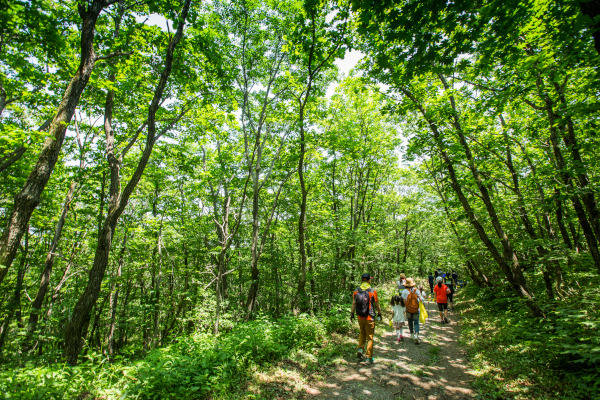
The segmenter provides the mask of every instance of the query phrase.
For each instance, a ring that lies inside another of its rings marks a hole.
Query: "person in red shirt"
[[[436,279],[437,283],[434,287],[434,292],[436,295],[436,300],[442,324],[450,322],[447,318],[447,312],[448,294],[450,293],[450,289],[442,282],[443,278],[439,275]]]
[[[377,320],[381,320],[381,311],[376,290],[371,287],[371,277],[369,273],[362,274],[362,284],[353,293],[353,301],[351,311],[351,321],[354,321],[356,310],[360,332],[357,354],[360,361],[365,354],[366,356],[366,362],[370,364],[374,362],[373,353],[373,341],[375,322],[375,309],[377,312]],[[366,354],[364,352],[365,341],[366,343]]]

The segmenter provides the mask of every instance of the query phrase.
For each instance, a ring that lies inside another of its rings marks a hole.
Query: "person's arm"
[[[375,301],[373,304],[379,315],[380,317],[382,313],[381,310],[380,305],[378,301]]]
[[[356,300],[354,294],[353,295],[353,302],[351,308],[351,316],[350,318],[352,322],[354,319],[355,314]]]

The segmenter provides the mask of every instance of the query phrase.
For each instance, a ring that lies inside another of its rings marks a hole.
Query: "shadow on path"
[[[358,362],[356,358],[347,358],[332,369],[331,374],[322,382],[315,383],[306,390],[305,399],[337,399],[341,400],[374,399],[422,399],[433,400],[456,399],[472,399],[475,393],[470,389],[470,382],[473,378],[469,371],[465,354],[457,343],[459,327],[456,321],[452,320],[453,315],[449,312],[450,324],[440,324],[435,302],[427,302],[426,307],[430,316],[425,324],[421,324],[421,341],[418,346],[412,339],[406,339],[402,342],[396,342],[395,334],[390,327],[382,323],[376,325],[374,351],[375,363],[371,365]],[[408,328],[404,332],[408,336]]]

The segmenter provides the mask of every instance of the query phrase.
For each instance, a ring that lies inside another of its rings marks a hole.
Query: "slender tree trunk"
[[[305,225],[306,217],[307,193],[304,176],[304,157],[306,149],[304,126],[304,103],[300,107],[300,154],[298,164],[298,175],[300,186],[301,201],[300,206],[300,213],[298,221],[298,232],[299,254],[300,267],[298,281],[297,294],[296,294],[300,312],[306,312],[310,309],[305,287],[306,283],[306,276],[307,260],[305,240],[306,238]]]
[[[550,134],[550,139],[559,175],[562,179],[565,186],[570,192],[570,196],[573,207],[577,216],[589,249],[591,255],[594,261],[595,266],[600,270],[600,252],[598,248],[598,243],[586,214],[585,210],[577,193],[572,192],[573,188],[572,179],[569,173],[566,169],[566,163],[558,142],[558,125],[559,127],[558,117],[554,111],[554,104],[546,92],[542,97],[545,104],[545,110],[548,118]],[[541,77],[538,80],[538,88],[542,88]]]
[[[517,207],[520,218],[527,233],[534,242],[538,241],[538,237],[529,217],[529,214],[525,206],[525,201],[521,192],[519,178],[512,161],[512,153],[510,143],[503,118],[499,116],[503,127],[503,135],[505,140],[506,154],[506,159],[505,163],[509,170],[513,183],[513,190],[517,198]],[[547,294],[549,299],[555,299],[551,276],[553,271],[560,270],[560,266],[557,261],[549,261],[549,251],[541,245],[537,245],[536,249],[542,261],[542,272]]]
[[[113,290],[111,291],[110,306],[110,316],[109,329],[107,339],[107,351],[109,356],[112,356],[115,352],[115,342],[114,338],[116,323],[116,318],[119,294],[121,283],[122,270],[124,263],[124,258],[128,236],[127,230],[124,235],[115,278],[115,282],[113,286]]]
[[[451,186],[456,194],[469,220],[477,232],[480,238],[496,262],[504,272],[509,282],[517,294],[524,299],[526,303],[535,316],[543,316],[543,313],[521,280],[515,277],[513,270],[506,260],[497,249],[495,245],[486,232],[464,194],[456,174],[453,163],[447,153],[445,145],[442,136],[433,120],[429,119],[428,115],[421,103],[417,101],[413,94],[405,89],[401,90],[407,97],[411,99],[429,125],[446,168],[451,182]],[[515,261],[509,253],[509,260]],[[505,242],[505,253],[507,247]],[[504,238],[506,243],[508,238]]]
[[[562,117],[566,122],[562,128],[564,132],[563,139],[565,146],[570,150],[577,177],[575,181],[580,189],[582,201],[586,209],[592,229],[597,240],[600,240],[600,212],[596,201],[594,189],[589,187],[589,180],[587,172],[587,167],[580,153],[580,146],[576,137],[574,123],[571,116],[567,115]],[[564,109],[568,107],[567,101],[564,93],[561,87],[555,81],[554,85],[559,95],[559,99]]]
[[[44,270],[43,270],[40,283],[40,287],[31,307],[32,307],[28,322],[28,330],[25,344],[29,343],[36,329],[40,311],[49,286],[51,273],[53,268],[56,252],[58,245],[70,206],[77,187],[77,182],[73,181],[70,185],[63,206],[62,211],[56,226],[54,236],[49,250],[45,260]]]
[[[487,187],[483,182],[481,175],[476,165],[461,125],[453,96],[451,94],[450,101],[453,111],[452,122],[459,137],[459,141],[465,152],[469,168],[481,195],[482,200],[485,206],[495,232],[501,243],[503,248],[504,260],[510,261],[511,265],[505,267],[509,267],[510,273],[508,277],[515,289],[522,297],[526,299],[533,313],[537,316],[541,316],[542,312],[538,305],[534,302],[532,293],[523,274],[517,254],[502,226],[493,204]],[[438,75],[447,91],[449,87],[442,75]],[[443,145],[439,137],[438,144]]]
[[[27,267],[26,265],[29,248],[28,243],[28,232],[25,236],[24,246],[22,250],[21,261],[17,273],[17,279],[13,296],[7,305],[7,314],[0,328],[0,353],[2,353],[7,335],[9,331],[10,323],[15,312],[15,310],[20,309],[21,296],[21,292],[23,288],[23,283],[24,277]]]
[[[256,305],[256,299],[258,294],[259,284],[259,274],[258,261],[259,255],[258,251],[259,231],[259,172],[255,170],[253,173],[253,190],[252,213],[252,233],[251,256],[251,280],[246,303],[247,314],[247,318],[249,318],[254,314]]]
[[[76,364],[82,344],[82,332],[90,317],[90,313],[98,297],[109,258],[112,241],[117,223],[144,171],[150,157],[154,145],[159,135],[156,130],[156,115],[161,103],[166,85],[172,69],[175,48],[183,35],[183,30],[189,9],[191,0],[186,0],[181,12],[176,33],[172,38],[168,46],[165,64],[148,110],[146,143],[138,163],[128,183],[121,193],[119,173],[120,162],[114,153],[114,134],[111,127],[113,100],[114,92],[109,91],[105,108],[105,130],[107,134],[107,156],[111,170],[111,198],[108,212],[99,237],[92,267],[89,272],[87,285],[74,307],[71,319],[67,325],[65,333],[65,346],[67,362],[72,365]]]

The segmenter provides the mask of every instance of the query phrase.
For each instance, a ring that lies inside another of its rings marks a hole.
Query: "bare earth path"
[[[321,382],[314,382],[306,390],[305,399],[337,399],[342,400],[375,399],[425,399],[429,400],[466,399],[474,398],[474,393],[470,388],[470,382],[473,378],[468,368],[466,356],[457,343],[459,326],[452,313],[449,313],[450,324],[440,324],[435,302],[427,302],[426,307],[430,316],[425,324],[421,324],[421,343],[417,346],[411,338],[397,344],[394,331],[383,323],[379,323],[375,328],[374,364],[370,365],[358,362],[356,358],[348,358],[336,365],[335,369]],[[409,334],[405,328],[405,335]]]

